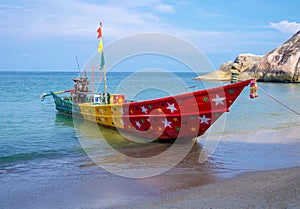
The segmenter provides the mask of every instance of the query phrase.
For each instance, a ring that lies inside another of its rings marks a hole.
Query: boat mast
[[[79,72],[79,77],[81,77],[81,70],[78,60],[77,56],[75,56],[76,61],[78,70]]]
[[[100,60],[100,70],[103,70],[104,88],[104,92],[105,104],[108,104],[108,100],[107,87],[106,70],[105,63],[103,47],[102,34],[102,22],[100,22],[100,26],[97,31],[98,33],[98,38],[100,39],[98,47],[98,51],[101,55]]]
[[[104,72],[104,76],[103,74],[104,82],[104,90],[105,100],[105,104],[108,104],[108,99],[107,90],[107,86],[106,73],[106,69],[105,64],[103,68]]]

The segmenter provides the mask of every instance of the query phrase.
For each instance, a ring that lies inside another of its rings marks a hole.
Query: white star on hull
[[[140,122],[139,121],[135,121],[137,127],[140,128],[141,126]]]
[[[172,112],[170,113],[175,113],[173,112],[177,110],[178,109],[174,106],[174,102],[173,104],[166,103],[168,104],[168,107],[165,108],[168,109]]]
[[[146,108],[144,107],[146,106],[142,106],[142,112],[146,114],[147,114],[148,109]]]
[[[219,97],[219,95],[215,95],[217,96],[213,99],[212,99],[215,103],[216,107],[217,106],[220,104],[224,105],[224,102],[223,102],[225,99],[225,97]]]
[[[166,119],[163,121],[162,121],[164,124],[165,128],[168,127],[172,128],[171,124],[173,123],[171,122]]]
[[[200,123],[210,124],[209,123],[209,122],[211,119],[210,118],[206,118],[206,116],[204,115],[201,117],[202,116],[198,117],[200,119]]]

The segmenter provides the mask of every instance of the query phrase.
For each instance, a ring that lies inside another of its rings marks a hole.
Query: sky
[[[99,0],[0,0],[0,50],[1,56],[0,70],[74,71],[77,67],[75,56],[81,65],[97,50],[98,41],[96,32],[101,20],[103,24],[103,35],[104,47],[114,41],[130,35],[151,32],[169,34],[185,40],[192,44],[203,52],[217,69],[222,63],[235,59],[239,53],[249,53],[263,55],[282,44],[300,29],[300,0],[294,0],[285,1],[279,0],[224,1],[218,0],[203,1],[199,0],[139,0],[133,1]],[[173,50],[178,50],[175,45]]]

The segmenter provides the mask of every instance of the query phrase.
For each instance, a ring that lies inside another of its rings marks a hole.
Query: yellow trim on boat
[[[84,119],[89,121],[103,125],[108,126],[119,128],[124,128],[124,125],[122,117],[123,115],[123,109],[121,104],[98,105],[93,105],[92,103],[83,103],[77,105],[80,107],[81,113]]]

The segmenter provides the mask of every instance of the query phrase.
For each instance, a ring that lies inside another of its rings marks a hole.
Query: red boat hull
[[[249,84],[251,80],[247,80],[239,83],[226,85],[225,86],[178,95],[159,99],[123,104],[123,114],[124,130],[132,134],[151,139],[166,140],[181,138],[193,138],[204,134],[209,127],[225,112],[228,112],[230,107],[245,87]]]
[[[72,117],[80,117],[86,120],[94,122],[106,127],[117,129],[120,133],[124,133],[150,140],[172,140],[180,138],[194,138],[198,136],[203,135],[206,131],[224,112],[228,112],[230,107],[234,102],[243,90],[252,80],[247,80],[241,82],[205,90],[201,90],[193,92],[151,100],[127,103],[117,102],[116,97],[111,97],[111,104],[105,105],[99,105],[91,103],[76,104],[65,100],[53,93],[52,94],[58,111],[67,114],[72,115]]]

